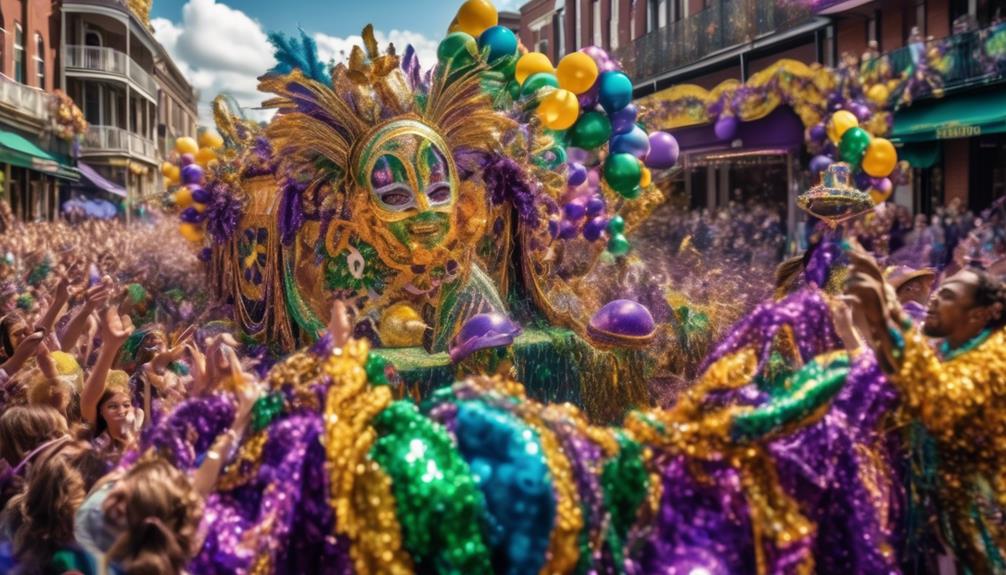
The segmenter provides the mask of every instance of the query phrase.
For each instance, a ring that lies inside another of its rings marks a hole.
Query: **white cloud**
[[[515,11],[519,12],[521,6],[527,2],[527,0],[497,0],[493,3],[499,11]]]
[[[275,65],[273,49],[261,24],[241,11],[214,0],[188,0],[182,11],[182,23],[177,23],[164,18],[156,18],[151,21],[157,39],[171,56],[180,70],[200,94],[200,123],[213,124],[209,104],[217,94],[227,93],[234,97],[250,117],[259,120],[267,120],[273,112],[256,110],[266,96],[257,91],[257,77]],[[387,33],[376,31],[375,36],[382,48],[389,43],[395,44],[397,54],[403,54],[407,44],[414,45],[424,70],[435,64],[438,42],[416,32],[395,29]],[[315,36],[321,61],[343,61],[354,45],[363,45],[360,36],[339,37],[317,32]],[[520,0],[506,0],[498,4],[520,4]]]
[[[384,50],[389,43],[394,45],[398,55],[404,55],[406,46],[411,44],[416,50],[421,65],[424,71],[432,67],[436,62],[436,57],[438,42],[428,38],[420,33],[404,30],[393,29],[388,34],[379,30],[375,31],[375,38],[381,50]],[[363,46],[363,39],[359,36],[337,37],[318,32],[314,37],[318,45],[319,56],[322,61],[334,60],[339,63],[346,59],[354,45]]]

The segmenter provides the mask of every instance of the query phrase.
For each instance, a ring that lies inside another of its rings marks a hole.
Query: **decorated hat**
[[[874,208],[874,203],[869,194],[858,189],[850,183],[852,173],[849,165],[841,162],[832,164],[822,173],[820,183],[797,198],[797,206],[834,228],[843,222],[856,217]]]
[[[464,323],[454,341],[449,353],[452,361],[456,363],[478,350],[511,345],[522,330],[520,326],[501,313],[485,313],[476,315]]]
[[[931,279],[935,276],[935,272],[931,269],[925,268],[917,269],[903,265],[893,266],[886,269],[884,275],[887,280],[896,291],[912,280],[920,278],[927,278]]]
[[[617,299],[603,306],[590,320],[587,330],[588,335],[593,342],[599,345],[611,347],[643,347],[651,341],[656,333],[655,322],[649,310],[644,306],[635,301],[624,299]]]

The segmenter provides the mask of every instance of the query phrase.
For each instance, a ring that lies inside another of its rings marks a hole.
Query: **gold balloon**
[[[174,165],[170,162],[166,161],[161,164],[161,174],[168,177],[171,172]]]
[[[187,187],[182,187],[176,191],[174,195],[174,202],[179,208],[183,209],[192,205],[193,201],[191,190]]]
[[[197,225],[189,223],[181,223],[179,226],[179,232],[184,238],[192,242],[201,242],[203,239],[203,230]]]
[[[829,139],[836,145],[841,141],[842,137],[847,130],[859,126],[858,120],[854,114],[846,110],[839,110],[834,113],[828,123],[827,130]]]
[[[641,175],[640,182],[639,186],[643,188],[649,187],[652,183],[652,173],[647,167],[642,167],[641,171]]]
[[[879,178],[885,177],[891,174],[897,163],[897,153],[895,147],[889,140],[882,138],[874,138],[868,147],[862,161],[862,170],[872,177]]]
[[[173,184],[177,184],[180,180],[180,168],[176,165],[172,164],[167,176]]]
[[[518,83],[522,85],[527,78],[536,73],[553,73],[554,69],[551,62],[547,56],[538,52],[530,52],[518,58],[515,71],[515,77]]]
[[[494,5],[487,0],[467,0],[459,9],[457,13],[456,20],[457,29],[470,35],[477,39],[485,30],[498,24],[498,13]]]
[[[883,192],[874,188],[869,189],[869,194],[874,204],[878,205],[884,202],[889,198],[893,191]]]
[[[890,92],[884,84],[875,84],[867,91],[867,97],[870,101],[879,106],[885,106],[889,100]]]
[[[589,90],[598,78],[599,72],[596,62],[589,56],[582,52],[573,52],[562,58],[557,66],[556,73],[560,88],[571,91],[575,94],[581,94]]]
[[[198,164],[203,167],[207,167],[208,163],[216,158],[215,152],[211,149],[207,147],[204,147],[199,149],[195,155],[195,159]]]
[[[190,137],[177,138],[175,147],[179,154],[187,154],[185,153],[195,154],[199,151],[199,146],[195,139]]]
[[[537,115],[547,129],[556,130],[565,130],[573,126],[579,117],[580,108],[578,98],[573,92],[561,88],[553,90],[542,97],[537,111]]]
[[[217,131],[213,129],[205,129],[199,136],[198,143],[201,148],[217,149],[223,147],[224,143],[223,139]]]

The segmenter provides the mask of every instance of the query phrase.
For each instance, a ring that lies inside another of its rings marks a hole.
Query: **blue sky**
[[[155,35],[200,95],[200,118],[206,124],[210,118],[208,103],[220,92],[230,93],[252,117],[264,117],[255,110],[263,98],[256,90],[257,77],[274,64],[267,34],[274,31],[293,33],[300,27],[316,39],[322,59],[334,58],[338,60],[360,41],[358,34],[367,23],[373,24],[379,44],[394,43],[400,54],[406,44],[414,45],[425,68],[435,60],[436,46],[463,0],[184,0],[155,0],[151,14]],[[517,9],[524,0],[493,0],[499,9]]]

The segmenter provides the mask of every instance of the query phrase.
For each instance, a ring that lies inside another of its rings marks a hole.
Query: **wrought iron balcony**
[[[618,54],[631,77],[638,81],[645,81],[701,60],[718,52],[753,41],[769,34],[789,30],[809,20],[814,15],[807,3],[799,0],[720,0],[693,15],[643,35],[621,50]]]
[[[157,160],[157,148],[155,142],[142,136],[114,126],[90,125],[81,146],[81,152],[85,155],[92,154],[114,154],[118,153],[132,155],[153,162]]]
[[[157,84],[153,76],[123,52],[111,48],[79,45],[69,45],[64,48],[65,60],[65,65],[68,70],[74,69],[116,75],[131,80],[150,97],[156,99],[157,93]]]
[[[915,75],[917,81],[911,82],[917,91],[912,94],[915,99],[974,86],[1006,81],[1006,21],[983,29],[959,33],[943,38],[910,44],[878,57],[889,62],[892,77],[906,77]]]

